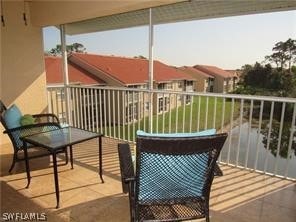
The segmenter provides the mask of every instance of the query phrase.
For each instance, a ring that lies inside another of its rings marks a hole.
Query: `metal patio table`
[[[102,175],[102,138],[103,134],[88,131],[73,127],[66,127],[60,129],[39,133],[24,137],[20,138],[24,141],[24,151],[26,170],[28,183],[27,188],[29,187],[31,179],[30,172],[29,162],[27,148],[27,143],[29,143],[48,150],[52,154],[53,158],[54,179],[55,183],[55,188],[57,204],[56,208],[59,208],[60,197],[59,192],[58,172],[57,167],[57,162],[56,158],[58,152],[69,147],[70,151],[70,155],[71,167],[73,170],[73,157],[72,146],[74,145],[91,139],[98,138],[99,144],[99,175],[103,184],[104,182]]]

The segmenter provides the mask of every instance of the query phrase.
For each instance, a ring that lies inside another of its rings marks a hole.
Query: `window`
[[[180,101],[181,101],[181,95],[177,95],[177,100]]]
[[[59,91],[56,92],[56,93],[58,100],[64,100],[65,98],[65,94],[63,90]]]
[[[130,103],[137,101],[138,101],[139,97],[139,92],[127,91],[126,94],[126,101],[128,101]]]
[[[145,110],[148,111],[149,111],[149,102],[145,102]]]
[[[165,85],[165,89],[172,89],[173,87],[172,88],[172,83],[168,83],[166,84]]]
[[[183,84],[180,80],[178,83],[178,88],[182,88],[183,86]]]
[[[191,102],[191,96],[190,95],[186,95],[185,102],[186,104],[190,104]]]
[[[159,83],[158,85],[158,89],[161,90],[169,90],[173,88],[172,83]]]
[[[158,113],[164,112],[168,111],[169,107],[169,97],[161,97],[163,98],[159,98],[158,101]]]
[[[185,81],[185,86],[186,84],[185,91],[192,92],[193,90],[193,81]]]
[[[139,88],[139,86],[137,85],[129,85],[128,88]]]
[[[159,83],[158,85],[158,89],[161,90],[165,89],[164,88],[164,83]]]
[[[136,103],[134,104],[128,104],[128,106],[126,106],[126,122],[128,123],[134,121],[136,121],[138,118],[138,104]]]
[[[213,92],[214,90],[213,89],[213,85],[210,86],[210,91],[208,92]]]
[[[141,89],[148,89],[148,84],[143,84],[141,87]]]
[[[193,81],[185,81],[187,87],[188,86],[193,86]]]

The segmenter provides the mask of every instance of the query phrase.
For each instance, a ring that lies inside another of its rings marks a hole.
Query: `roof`
[[[224,70],[231,73],[236,77],[239,77],[241,73],[241,70]]]
[[[69,60],[74,58],[79,60],[79,61],[92,67],[99,71],[103,72],[103,74],[107,75],[118,81],[122,84],[127,85],[138,84],[142,84],[147,83],[149,78],[148,73],[149,62],[147,59],[122,57],[99,55],[91,54],[73,53]],[[165,64],[158,61],[154,61],[154,82],[165,82],[175,80],[194,80],[191,76],[185,73],[175,69]]]
[[[266,0],[262,1],[216,1],[196,0],[194,1],[187,1],[170,4],[152,8],[153,23],[154,25],[170,23],[204,19],[243,15],[290,10],[296,10],[296,1],[291,0],[285,1]],[[149,6],[148,8],[139,10],[133,10],[133,8],[128,12],[121,13],[122,11],[112,13],[108,16],[104,15],[98,13],[94,18],[66,24],[66,30],[67,34],[78,34],[110,30],[149,25]],[[174,1],[167,1],[168,3],[172,3]]]
[[[192,67],[186,66],[182,66],[184,67],[180,67],[179,69],[192,76],[192,77],[201,76],[205,78],[214,78],[214,77],[200,70],[196,69]]]
[[[201,65],[195,65],[194,68],[201,71],[206,73],[210,75],[223,77],[224,78],[231,78],[236,76],[232,74],[234,73],[232,73],[228,72],[222,69],[215,66]]]
[[[76,65],[68,61],[68,68],[69,82],[72,83],[77,83],[90,85],[92,84],[96,84],[105,85],[105,82],[99,78],[93,75],[87,71]],[[45,60],[46,78],[47,84],[55,84],[62,83],[64,82],[63,78],[62,65],[62,57],[47,56],[46,55]]]

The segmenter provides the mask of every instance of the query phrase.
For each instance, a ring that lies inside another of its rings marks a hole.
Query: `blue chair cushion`
[[[16,105],[12,105],[12,106],[8,108],[5,112],[3,116],[5,122],[9,130],[10,129],[22,126],[21,125],[20,122],[22,115],[22,114],[18,107]]]
[[[180,137],[190,137],[203,136],[207,136],[216,134],[216,129],[207,129],[209,130],[199,131],[201,132],[184,133],[147,133],[141,130],[138,130],[137,132],[137,136],[143,136],[160,137],[169,137],[173,138]]]
[[[206,172],[207,162],[201,162],[198,154],[191,157],[196,160],[190,163],[185,159],[189,158],[185,156],[168,156],[157,154],[152,154],[144,153],[141,159],[141,165],[139,183],[140,188],[138,197],[140,201],[144,201],[148,200],[152,197],[156,197],[159,199],[168,199],[177,197],[176,194],[180,195],[180,192],[184,191],[184,197],[189,196],[202,196],[202,190],[204,183],[203,177]],[[139,130],[137,132],[137,136],[176,138],[177,137],[185,137],[208,136],[216,134],[216,129],[203,130],[203,131],[190,133],[170,133],[172,134],[149,133]],[[153,163],[157,163],[157,161],[166,162],[166,170],[160,171],[156,164],[150,164]],[[191,180],[191,183],[179,183],[180,179],[183,177],[185,181]],[[162,184],[154,183],[154,179],[158,181],[162,181]],[[203,153],[202,156],[207,157],[207,154]],[[152,178],[146,175],[153,175]]]

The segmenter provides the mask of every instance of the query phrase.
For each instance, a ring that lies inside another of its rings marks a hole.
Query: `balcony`
[[[55,204],[54,182],[50,158],[31,160],[32,180],[30,188],[25,190],[26,176],[23,163],[17,164],[13,174],[7,174],[13,152],[9,144],[1,148],[1,197],[2,205],[1,212],[3,217],[4,213],[45,213],[48,221],[129,221],[128,197],[122,193],[117,150],[117,143],[122,142],[128,142],[134,146],[136,129],[149,130],[150,126],[154,132],[188,132],[197,131],[209,128],[215,128],[220,132],[228,132],[229,136],[218,160],[225,176],[215,178],[212,188],[210,204],[211,221],[294,221],[296,216],[295,200],[296,196],[295,181],[296,175],[295,138],[296,99],[202,93],[184,92],[152,91],[152,98],[160,98],[166,95],[170,99],[168,112],[157,113],[158,103],[153,104],[154,108],[149,103],[149,91],[142,89],[112,88],[103,87],[69,86],[67,94],[64,87],[48,87],[48,99],[49,111],[58,115],[63,122],[66,118],[67,108],[65,100],[66,96],[62,98],[56,95],[69,95],[70,101],[69,111],[73,125],[80,128],[104,133],[103,146],[103,172],[105,183],[101,184],[98,175],[98,154],[96,141],[91,141],[78,145],[82,147],[74,150],[74,170],[71,170],[69,165],[59,167],[61,198],[61,207],[56,211]],[[153,111],[152,120],[149,114],[149,108]],[[129,115],[135,116],[131,120],[127,121]],[[133,95],[131,100],[125,95]],[[190,98],[190,103],[183,102]],[[120,214],[120,218],[113,217]],[[59,163],[63,161],[61,156]],[[129,110],[132,104],[133,109]]]
[[[114,89],[89,87],[71,87],[66,95],[63,88],[49,88],[47,103],[44,92],[46,81],[44,71],[42,31],[43,26],[66,24],[67,34],[80,34],[91,31],[102,31],[148,24],[149,8],[167,4],[158,1],[136,2],[127,5],[125,1],[115,4],[104,1],[95,1],[87,3],[43,2],[33,1],[2,1],[2,24],[1,31],[2,43],[1,98],[9,104],[18,103],[27,113],[40,112],[48,105],[48,110],[57,114],[62,122],[66,122],[68,112],[72,124],[81,128],[104,133],[104,155],[103,160],[105,184],[98,182],[96,144],[92,142],[83,144],[83,149],[74,149],[75,166],[73,171],[69,166],[60,166],[61,209],[55,210],[54,184],[50,159],[32,160],[31,166],[33,179],[29,189],[25,189],[26,181],[23,164],[17,164],[12,176],[7,173],[12,155],[10,145],[1,143],[0,155],[1,173],[1,219],[9,218],[10,213],[45,213],[47,221],[129,221],[127,197],[121,193],[121,188],[116,147],[118,142],[134,142],[136,129],[157,132],[191,132],[214,127],[220,132],[229,132],[229,136],[219,160],[225,175],[215,179],[212,189],[211,208],[212,221],[295,221],[295,180],[296,176],[295,163],[295,99],[257,97],[173,92],[169,93],[168,111],[158,114],[157,98],[163,98],[167,92],[155,91],[150,95],[150,91],[142,90]],[[167,7],[153,9],[153,15],[158,19],[154,25],[181,21],[287,10],[295,10],[295,4],[291,1],[248,1],[234,3],[229,1],[183,1],[170,1],[170,3],[181,2]],[[67,108],[63,94],[70,97],[70,104]]]

